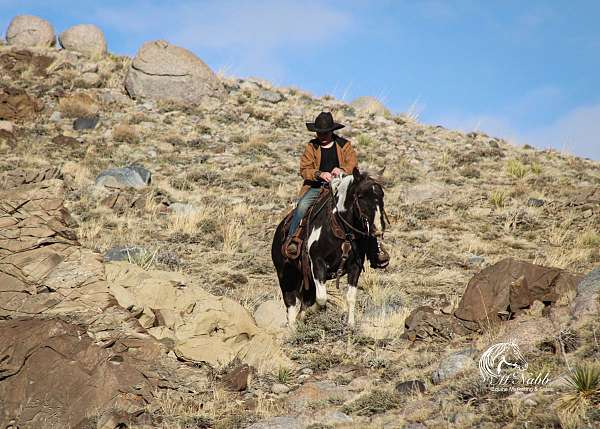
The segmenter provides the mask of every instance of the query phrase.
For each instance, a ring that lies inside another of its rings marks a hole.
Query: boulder
[[[205,63],[190,51],[161,40],[144,43],[133,60],[125,80],[125,87],[131,98],[145,98],[197,103],[204,101],[208,97],[215,97],[219,98],[225,95],[225,89],[217,77]]]
[[[113,301],[104,283],[104,270],[101,260],[89,250],[80,247],[73,229],[76,225],[63,205],[64,187],[61,179],[46,179],[46,173],[30,176],[14,174],[7,183],[17,183],[21,181],[39,180],[0,191],[0,316],[25,316],[73,312],[89,312],[100,313]],[[50,178],[56,173],[49,172]]]
[[[56,37],[52,25],[46,20],[35,16],[27,15],[19,15],[14,18],[9,25],[6,34],[7,44],[22,47],[50,47],[55,45]]]
[[[125,189],[129,188],[140,189],[147,187],[151,181],[151,173],[143,167],[138,165],[132,165],[127,167],[110,169],[104,171],[97,176],[95,183],[99,186],[103,186],[108,188],[121,189]]]
[[[101,29],[94,25],[88,24],[79,24],[71,27],[60,34],[59,39],[60,44],[64,49],[79,52],[91,58],[98,58],[106,54],[107,50],[107,44],[103,33]]]
[[[592,316],[596,314],[600,311],[600,304],[599,300],[600,290],[600,268],[596,268],[589,273],[588,273],[578,285],[577,288],[577,294],[571,306],[571,312],[573,319],[577,322],[583,321],[586,316]]]
[[[276,344],[273,338],[258,327],[249,313],[238,303],[228,298],[215,296],[207,292],[199,284],[194,284],[183,273],[154,270],[146,271],[136,265],[119,262],[114,262],[107,265],[106,270],[111,292],[122,307],[143,309],[147,313],[157,314],[154,324],[164,324],[173,331],[174,350],[179,359],[199,363],[204,362],[216,367],[226,367],[236,358],[260,372],[276,370],[280,367],[292,367],[293,365]]]
[[[287,322],[287,318],[285,306],[280,300],[270,300],[261,303],[254,313],[254,318],[258,326],[267,330],[275,330],[286,327]]]
[[[73,129],[76,130],[81,130],[94,129],[97,125],[99,121],[99,119],[96,115],[96,117],[85,117],[77,118],[73,123]]]
[[[475,362],[472,356],[476,354],[476,350],[472,349],[461,351],[451,354],[442,360],[436,370],[432,374],[432,382],[435,384],[439,384],[445,381],[453,378],[459,374],[467,370],[475,367]]]
[[[577,290],[577,287],[583,276],[571,274],[561,269],[541,266],[508,258],[482,270],[470,280],[454,315],[462,320],[472,322],[495,322],[520,313],[531,306],[536,300],[549,305],[555,303],[559,298]]]
[[[38,100],[31,97],[22,90],[10,88],[0,88],[0,120],[10,120],[8,121],[30,119],[36,115],[42,108],[42,103]]]
[[[3,402],[0,408],[0,427],[81,427],[89,418],[98,417],[107,411],[119,411],[124,413],[124,417],[142,413],[152,398],[155,387],[132,363],[127,351],[121,353],[94,345],[92,340],[81,327],[53,319],[31,319],[27,320],[0,320],[0,396]]]
[[[378,100],[374,97],[370,96],[363,96],[357,98],[351,102],[351,106],[360,111],[371,114],[375,114],[376,116],[380,116],[389,115],[389,110]]]

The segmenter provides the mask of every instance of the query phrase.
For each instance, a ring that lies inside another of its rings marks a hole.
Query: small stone
[[[51,115],[49,119],[49,120],[53,122],[57,122],[61,121],[62,117],[61,112],[59,111],[54,111]]]
[[[471,355],[474,354],[474,350],[469,349],[454,353],[453,353],[443,359],[436,370],[432,374],[432,382],[435,384],[439,384],[454,377],[470,368],[474,367],[475,363]]]
[[[311,375],[305,374],[300,374],[297,379],[299,383],[303,383],[310,378],[311,378]]]
[[[403,394],[411,394],[419,392],[420,393],[424,393],[426,390],[425,384],[419,380],[409,380],[411,381],[406,381],[398,383],[395,387],[396,392]]]
[[[258,98],[261,100],[266,101],[272,103],[276,103],[280,102],[283,98],[282,95],[276,92],[265,90],[264,90],[259,93]]]
[[[131,187],[137,189],[141,189],[147,187],[151,182],[151,172],[139,165],[131,165],[131,166],[120,168],[115,168],[103,171],[96,179],[96,185],[112,188],[123,189]]]
[[[13,133],[14,129],[14,126],[12,122],[4,120],[0,120],[0,130],[2,130],[6,131],[10,133]]]
[[[544,205],[545,203],[545,201],[541,199],[533,198],[529,198],[527,202],[527,206],[532,207],[540,207]]]
[[[114,261],[129,261],[131,257],[131,259],[139,258],[142,255],[146,254],[147,250],[145,248],[138,246],[115,246],[110,249],[105,253],[103,258],[105,262]]]
[[[312,375],[315,372],[310,368],[303,368],[301,371],[302,374]]]
[[[195,213],[199,211],[199,209],[190,204],[183,203],[179,203],[175,202],[177,203],[172,203],[169,207],[169,211],[172,213],[179,215],[187,215]]]
[[[340,411],[333,411],[324,416],[322,420],[324,424],[333,426],[345,424],[354,422],[353,421],[352,417]]]
[[[485,258],[481,256],[477,255],[473,255],[468,258],[467,263],[472,266],[475,266],[483,264],[485,262]]]
[[[96,117],[84,117],[82,118],[78,118],[74,121],[73,126],[74,130],[79,130],[94,129],[98,123],[100,118]]]
[[[83,73],[81,77],[81,79],[85,87],[89,88],[93,88],[99,86],[101,80],[99,75],[96,73]]]
[[[283,384],[279,383],[276,383],[272,385],[271,389],[272,393],[279,394],[284,394],[289,392],[290,390],[291,389],[287,386]]]

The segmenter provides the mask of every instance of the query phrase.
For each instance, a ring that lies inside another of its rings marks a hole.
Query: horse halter
[[[360,205],[358,196],[357,197],[356,191],[353,195],[353,199],[351,207],[355,209],[358,213],[358,216],[366,230],[366,232],[359,229],[355,227],[342,216],[337,212],[337,218],[341,220],[346,227],[350,228],[354,232],[359,234],[365,237],[374,237],[375,235],[372,231],[371,225],[367,215],[365,215]],[[389,219],[385,211],[382,200],[378,200],[377,206],[380,210],[380,222],[382,226],[382,230],[385,230],[385,219],[389,225]],[[376,185],[381,188],[381,185],[375,181],[374,187]]]

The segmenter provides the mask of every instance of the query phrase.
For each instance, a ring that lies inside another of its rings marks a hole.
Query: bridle
[[[365,237],[373,237],[375,236],[367,215],[366,216],[359,202],[359,198],[355,192],[353,195],[353,200],[351,206],[358,213],[358,217],[361,221],[361,224],[364,226],[365,230],[361,230],[357,228],[349,222],[341,215],[336,210],[336,219],[341,220],[342,224],[353,232]],[[383,205],[381,200],[378,205],[380,212],[380,221],[383,232],[385,229],[385,220],[389,225],[390,223],[389,219]],[[331,191],[331,198],[335,206],[335,195]],[[374,183],[381,188],[381,185],[377,182]]]

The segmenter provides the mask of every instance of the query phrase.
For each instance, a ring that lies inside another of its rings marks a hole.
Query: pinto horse
[[[355,168],[352,174],[342,175],[333,179],[328,194],[317,200],[310,209],[307,217],[302,246],[301,264],[296,260],[289,260],[283,252],[283,245],[287,232],[287,217],[278,225],[272,242],[271,255],[277,274],[287,312],[288,327],[294,327],[297,317],[303,318],[306,310],[316,303],[318,307],[325,307],[327,300],[326,281],[335,278],[337,286],[341,276],[347,274],[348,286],[346,297],[348,308],[347,324],[354,326],[355,321],[354,310],[359,277],[364,268],[365,256],[372,262],[376,256],[377,248],[375,221],[376,212],[379,208],[381,229],[385,231],[384,191],[380,183],[368,174],[361,173]]]

